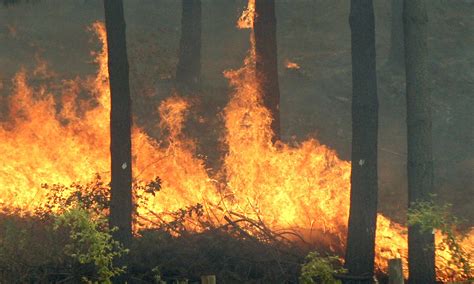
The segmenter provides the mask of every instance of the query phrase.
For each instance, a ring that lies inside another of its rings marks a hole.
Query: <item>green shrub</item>
[[[96,270],[96,275],[91,277],[83,277],[83,281],[91,282],[96,281],[100,283],[111,283],[111,278],[124,273],[125,267],[116,267],[113,263],[114,258],[119,257],[128,252],[120,243],[112,239],[111,231],[108,228],[106,220],[103,218],[92,219],[89,212],[83,209],[71,209],[56,217],[54,225],[55,230],[61,227],[66,227],[69,231],[69,242],[64,248],[64,253],[72,258],[82,265],[93,264]]]
[[[443,237],[439,249],[448,248],[451,255],[452,261],[462,272],[467,279],[472,279],[472,274],[470,264],[470,255],[462,248],[460,244],[465,235],[459,233],[456,229],[460,224],[459,219],[452,215],[451,210],[452,204],[438,205],[431,201],[419,201],[412,204],[408,211],[408,225],[413,226],[418,226],[422,232],[430,232],[436,229],[440,231]]]
[[[300,275],[299,279],[301,283],[306,284],[338,284],[342,283],[334,278],[334,274],[341,274],[347,271],[341,267],[340,262],[338,257],[334,256],[322,256],[317,252],[310,252],[306,257],[305,262],[302,266]]]

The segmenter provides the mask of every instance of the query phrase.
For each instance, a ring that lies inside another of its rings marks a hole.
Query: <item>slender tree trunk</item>
[[[428,17],[424,0],[405,0],[403,13],[405,41],[406,86],[407,102],[407,129],[408,161],[407,165],[408,175],[408,187],[409,207],[415,202],[429,200],[433,191],[433,173],[431,119],[431,100],[428,86],[427,69],[427,29]],[[431,231],[422,233],[417,226],[409,226],[408,231],[409,261],[409,279],[411,284],[428,284],[435,283],[435,263],[434,236]]]
[[[273,120],[271,126],[274,134],[273,141],[280,140],[280,113],[279,109],[280,101],[280,96],[278,75],[277,58],[276,26],[275,5],[275,0],[255,0],[255,10],[256,14],[254,24],[255,45],[256,55],[256,70],[257,80],[259,81],[264,105],[271,113]]]
[[[389,63],[395,70],[403,70],[404,64],[404,45],[403,22],[403,0],[391,0],[391,36],[389,58],[388,57]]]
[[[178,87],[184,91],[194,92],[199,87],[201,72],[201,0],[182,0],[181,36],[179,51],[179,56],[176,74],[176,80]]]
[[[378,189],[377,178],[377,146],[378,124],[378,109],[376,63],[374,13],[372,0],[352,0],[350,13],[353,93],[352,102],[352,161],[351,184],[351,202],[345,264],[350,276],[365,277],[371,279],[374,272],[374,255],[377,209],[377,193]],[[372,283],[372,279],[357,283]]]
[[[122,0],[104,0],[105,18],[106,24],[108,51],[108,65],[110,82],[111,104],[110,124],[111,142],[110,146],[111,154],[111,190],[110,213],[109,221],[111,227],[118,227],[118,229],[113,236],[127,247],[130,245],[132,234],[132,194],[131,183],[132,179],[131,162],[131,101],[129,83],[129,68],[127,54],[126,43],[125,24]]]

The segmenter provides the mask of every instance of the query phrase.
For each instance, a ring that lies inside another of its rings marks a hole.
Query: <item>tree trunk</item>
[[[256,73],[257,79],[260,83],[260,88],[264,105],[270,112],[273,119],[271,124],[271,128],[273,132],[273,141],[280,140],[280,111],[279,113],[280,98],[278,74],[277,59],[276,25],[275,6],[275,0],[255,0],[255,12],[254,29],[255,41],[256,63]]]
[[[414,202],[430,200],[433,190],[433,169],[431,133],[431,102],[428,88],[427,67],[427,29],[428,17],[424,0],[405,0],[403,13],[405,42],[406,85],[407,107],[407,118],[408,188],[409,208]],[[409,283],[416,284],[420,283],[427,284],[435,283],[435,265],[434,236],[431,231],[422,233],[417,226],[410,226],[408,230],[409,262]]]
[[[403,70],[404,64],[404,46],[403,23],[403,0],[391,0],[391,36],[389,58],[388,57],[389,63],[395,70]]]
[[[377,209],[377,193],[378,189],[377,178],[377,146],[378,124],[378,109],[376,63],[374,13],[372,0],[352,0],[350,14],[352,65],[352,87],[353,91],[352,104],[352,161],[351,184],[351,200],[345,266],[348,270],[350,275],[358,277],[372,277],[374,270],[374,255]],[[372,283],[371,279],[363,283]]]
[[[200,84],[201,64],[201,0],[182,0],[181,36],[180,42],[178,64],[176,74],[176,81],[178,86],[182,91],[189,92],[193,92],[197,90]]]
[[[111,101],[110,126],[111,139],[110,143],[111,159],[111,193],[109,222],[111,227],[117,227],[118,229],[114,234],[115,239],[129,248],[132,236],[132,194],[131,183],[132,179],[131,162],[131,101],[129,83],[129,70],[126,46],[125,22],[124,17],[122,0],[104,0],[105,18],[107,35],[108,53],[108,64],[110,85]]]
[[[402,261],[399,257],[395,259],[390,259],[388,263],[388,270],[389,284],[404,284],[403,271]]]

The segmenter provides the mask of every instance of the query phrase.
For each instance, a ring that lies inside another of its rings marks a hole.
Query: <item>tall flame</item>
[[[252,34],[250,51],[242,69],[224,72],[234,90],[224,113],[226,133],[223,139],[227,147],[227,153],[217,179],[208,173],[203,160],[197,157],[194,142],[184,136],[182,130],[190,103],[177,95],[164,100],[157,109],[161,128],[166,134],[160,142],[149,137],[143,129],[135,126],[132,132],[133,148],[132,152],[134,179],[150,180],[158,176],[162,181],[162,189],[139,210],[142,216],[151,218],[198,203],[203,204],[209,219],[221,223],[225,213],[230,211],[253,218],[259,218],[272,229],[298,229],[307,241],[324,242],[335,251],[343,252],[345,242],[350,199],[350,163],[339,159],[334,151],[311,138],[294,147],[281,142],[271,143],[271,115],[264,107],[255,74],[255,54]],[[94,77],[65,81],[51,89],[62,91],[56,95],[45,86],[33,87],[28,82],[29,72],[21,69],[13,80],[12,94],[9,98],[9,119],[0,125],[0,203],[2,207],[31,211],[45,201],[45,193],[40,186],[43,182],[69,184],[76,181],[86,182],[99,172],[106,180],[110,178],[109,127],[110,96],[108,80],[106,34],[104,24],[96,22],[91,27],[102,43],[102,50],[95,54],[98,70]],[[405,228],[379,214],[377,224],[376,251],[378,268],[385,269],[388,258],[407,256]],[[442,279],[450,278],[447,251],[439,251],[437,256],[438,276]],[[237,24],[242,28],[252,28],[255,15],[255,2],[250,0],[248,8]],[[474,237],[470,236],[466,244],[472,250]],[[89,94],[90,99],[84,99],[79,95],[85,91]],[[61,104],[56,104],[57,97],[61,97]]]
[[[0,129],[1,149],[0,184],[2,184],[0,201],[3,206],[16,207],[30,210],[42,202],[45,194],[39,186],[43,183],[61,183],[68,184],[76,180],[88,180],[95,172],[108,173],[108,135],[109,131],[108,114],[109,107],[106,59],[104,51],[98,57],[97,62],[99,66],[97,77],[84,80],[78,79],[63,82],[62,86],[53,88],[61,90],[61,108],[56,104],[53,93],[49,93],[46,86],[33,87],[28,84],[28,73],[23,69],[14,77],[12,94],[9,98],[10,119],[2,124]],[[91,108],[88,102],[77,103],[78,94],[81,89],[87,89],[91,95],[97,99],[95,108]],[[105,36],[105,29],[100,29],[101,24],[94,24],[97,34]]]
[[[237,27],[240,29],[253,29],[255,16],[256,16],[255,7],[255,0],[248,0],[248,4],[246,8],[243,12],[241,16],[238,20],[237,23]]]

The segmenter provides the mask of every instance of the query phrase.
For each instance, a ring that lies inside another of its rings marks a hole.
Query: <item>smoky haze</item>
[[[351,66],[349,16],[349,2],[341,0],[276,1],[278,54],[281,97],[282,140],[298,142],[311,135],[335,150],[343,160],[350,160],[351,130]],[[458,0],[452,1],[432,0],[429,6],[429,43],[430,75],[433,107],[433,143],[436,190],[441,199],[453,204],[456,214],[474,224],[474,207],[471,200],[474,195],[474,136],[472,108],[474,101],[472,93],[474,78],[474,2]],[[0,88],[3,100],[10,95],[11,79],[21,67],[33,71],[41,60],[47,61],[56,81],[94,73],[95,67],[90,60],[90,51],[99,49],[87,27],[96,20],[103,20],[102,2],[90,0],[45,0],[38,3],[22,3],[18,5],[0,8]],[[155,111],[160,102],[171,94],[177,60],[180,32],[181,2],[174,0],[136,0],[125,2],[133,109],[138,124],[146,128],[153,137],[160,137]],[[217,168],[222,151],[218,137],[223,128],[220,113],[228,101],[229,88],[223,70],[239,68],[249,48],[248,31],[235,29],[235,23],[247,3],[241,0],[202,0],[202,94],[193,111],[195,116],[203,117],[204,123],[189,122],[187,132],[199,141],[199,152],[208,156],[208,164]],[[399,221],[404,221],[407,201],[406,170],[406,118],[404,76],[387,64],[390,49],[391,9],[389,0],[375,1],[378,86],[380,106],[379,149],[379,210]],[[2,117],[6,118],[9,109],[2,104]],[[289,62],[297,63],[299,68],[286,68]]]

